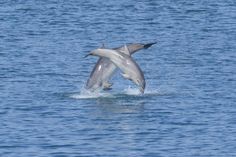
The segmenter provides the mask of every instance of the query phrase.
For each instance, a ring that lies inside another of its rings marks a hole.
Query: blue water
[[[168,0],[155,1],[151,0],[142,1],[128,0],[111,1],[95,0],[91,1],[61,0],[28,1],[20,0],[1,0],[0,5],[0,156],[20,157],[33,156],[122,156],[220,156],[236,156],[236,1],[232,0],[199,1],[187,0],[174,1]],[[159,42],[146,50],[142,50],[133,56],[144,72],[147,84],[144,96],[137,95],[137,87],[129,81],[123,79],[119,73],[112,79],[114,90],[90,95],[82,89],[97,59],[96,57],[82,58],[91,50],[99,47],[104,43],[106,47],[115,47],[128,43],[145,42]]]

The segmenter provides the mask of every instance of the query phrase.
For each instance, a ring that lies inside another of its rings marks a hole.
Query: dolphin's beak
[[[144,94],[144,88],[140,87],[139,89],[141,94]]]
[[[83,57],[85,58],[89,56],[93,54],[90,53],[86,55]]]

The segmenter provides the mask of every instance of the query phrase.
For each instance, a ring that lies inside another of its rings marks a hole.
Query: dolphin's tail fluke
[[[143,48],[144,46],[144,49],[146,49],[157,43],[158,42],[154,42],[152,43],[144,44]]]

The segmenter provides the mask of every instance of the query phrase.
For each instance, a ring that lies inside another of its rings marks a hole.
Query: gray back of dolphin
[[[111,85],[108,81],[110,80],[117,68],[109,59],[102,57],[100,57],[92,71],[88,80],[87,81],[86,85],[86,89],[92,90],[92,91],[97,89],[101,87],[105,88],[103,89],[109,88],[112,84]],[[157,43],[151,43],[143,44],[139,43],[136,43],[132,44],[127,44],[128,49],[130,54],[132,54],[142,49],[146,49],[153,45]],[[124,46],[120,46],[122,47],[114,48],[113,49],[113,50],[117,50],[122,52],[124,50]]]

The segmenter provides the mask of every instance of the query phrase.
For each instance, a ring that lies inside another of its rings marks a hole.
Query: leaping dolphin
[[[113,75],[117,68],[109,59],[104,57],[100,57],[92,71],[88,80],[87,79],[86,88],[92,91],[96,90],[101,87],[104,89],[110,89],[110,88],[112,85],[112,83],[109,83],[109,81]],[[129,44],[128,43],[127,48],[130,51],[124,51],[125,47],[126,46],[117,47],[112,49],[115,50],[119,51],[123,53],[130,53],[127,55],[131,55],[136,52],[142,49],[146,49],[153,45],[154,44],[156,44],[156,42],[154,42],[152,43],[143,44],[139,43]],[[103,46],[102,48],[104,48]]]
[[[90,52],[88,55],[92,55],[102,57],[106,57],[104,58],[108,59],[123,72],[122,75],[125,78],[131,80],[137,85],[139,86],[139,89],[141,93],[144,93],[145,86],[146,84],[143,72],[142,71],[138,65],[132,58],[127,46],[125,45],[123,53],[116,50],[108,49],[96,49]]]

